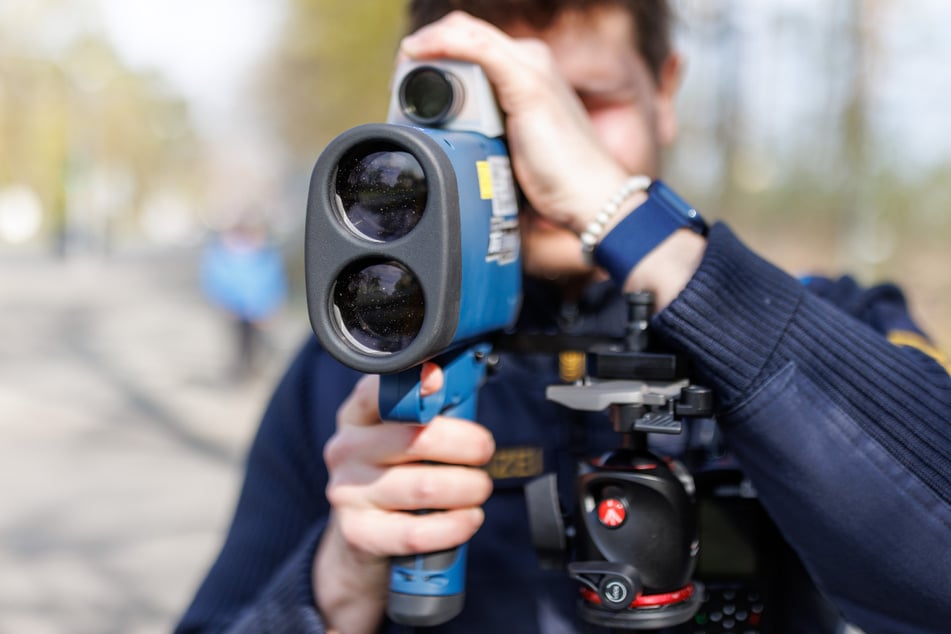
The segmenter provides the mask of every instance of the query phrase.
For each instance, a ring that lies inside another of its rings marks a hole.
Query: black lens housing
[[[425,314],[425,301],[419,279],[400,262],[372,258],[355,261],[343,269],[333,284],[332,300],[338,324],[349,337],[352,344],[372,355],[398,352],[408,347],[420,332]]]
[[[319,156],[311,179],[305,235],[305,259],[308,307],[311,324],[322,346],[337,360],[361,372],[382,374],[401,371],[423,362],[451,345],[459,325],[462,284],[462,256],[458,180],[448,155],[433,138],[415,127],[385,124],[367,124],[348,130],[333,140]],[[401,235],[384,239],[373,239],[354,228],[338,190],[341,168],[355,157],[378,151],[409,153],[419,164],[427,182],[426,196],[414,225]],[[409,272],[419,287],[407,296],[416,297],[410,304],[423,304],[422,313],[396,300],[390,307],[392,315],[401,315],[406,322],[402,332],[382,332],[378,325],[382,315],[371,315],[365,324],[338,305],[342,293],[336,285],[367,264],[395,263]]]
[[[425,208],[428,186],[423,168],[412,154],[392,145],[377,142],[355,146],[342,157],[338,165],[335,187],[339,205],[344,217],[354,231],[370,240],[386,242],[401,238],[415,228]]]
[[[452,74],[443,69],[431,66],[420,66],[406,74],[402,80],[398,92],[400,107],[407,118],[423,126],[439,126],[459,111],[465,96],[461,82]]]

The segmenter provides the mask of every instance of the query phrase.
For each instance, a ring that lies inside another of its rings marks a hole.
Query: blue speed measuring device
[[[402,64],[397,70],[387,123],[363,125],[346,131],[331,142],[318,158],[311,180],[307,214],[305,252],[308,307],[311,324],[323,347],[339,361],[357,370],[381,375],[380,410],[382,419],[424,423],[441,414],[475,420],[478,390],[485,378],[492,334],[514,324],[521,303],[521,274],[516,192],[503,132],[501,117],[489,84],[479,67],[459,61]],[[435,625],[453,618],[463,608],[465,587],[465,545],[450,551],[394,559],[387,613],[396,622],[418,626]],[[443,366],[445,381],[441,392],[422,398],[420,391],[420,365],[431,359]]]

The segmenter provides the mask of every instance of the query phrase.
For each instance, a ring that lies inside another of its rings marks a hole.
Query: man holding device
[[[521,212],[525,301],[517,328],[526,332],[616,333],[625,325],[619,290],[650,290],[656,299],[653,329],[666,344],[689,355],[699,376],[718,394],[718,427],[764,506],[824,596],[790,592],[780,599],[804,598],[796,615],[813,629],[797,629],[790,619],[775,617],[775,631],[834,631],[836,612],[869,631],[938,631],[951,617],[951,466],[948,461],[951,384],[946,368],[920,350],[888,342],[890,332],[917,332],[896,289],[859,290],[847,280],[814,282],[809,288],[757,257],[720,224],[708,231],[687,207],[671,217],[663,189],[642,186],[658,177],[660,150],[676,137],[675,95],[681,66],[668,47],[669,14],[663,2],[506,2],[460,2],[471,14],[450,13],[446,2],[413,2],[414,27],[430,23],[402,42],[401,54],[412,59],[459,59],[480,65],[493,85],[503,112],[514,174],[528,205]],[[573,416],[544,401],[544,386],[556,379],[557,359],[544,355],[503,354],[501,366],[480,391],[479,423],[439,416],[424,427],[379,423],[376,378],[357,378],[310,342],[279,387],[249,456],[247,480],[225,548],[181,624],[181,632],[220,629],[363,632],[393,627],[384,621],[390,557],[450,548],[471,540],[466,609],[442,631],[562,631],[581,627],[573,610],[578,587],[563,575],[538,570],[525,525],[522,485],[545,470],[571,475],[577,458],[611,445],[593,416]],[[423,370],[422,392],[439,390],[442,371],[430,365]],[[521,451],[523,469],[497,469],[496,459]],[[776,614],[794,614],[796,606],[775,605]],[[446,509],[426,515],[405,513],[417,509]]]

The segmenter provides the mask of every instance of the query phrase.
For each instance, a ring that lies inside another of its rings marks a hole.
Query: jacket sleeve
[[[750,252],[722,223],[712,229],[706,254],[697,273],[680,296],[654,319],[655,330],[670,344],[690,355],[699,379],[712,386],[719,399],[718,418],[727,442],[753,482],[762,502],[819,585],[853,623],[869,632],[943,632],[951,620],[951,381],[946,368],[922,346],[897,345],[888,339],[889,324],[910,323],[899,292],[892,288],[892,304],[880,309],[867,306],[837,306],[830,294],[818,294]]]
[[[310,340],[298,355],[272,397],[248,455],[245,478],[225,543],[175,631],[182,634],[200,632],[320,632],[325,631],[314,604],[310,565],[330,509],[324,494],[328,478],[322,457],[323,446],[334,430],[335,411],[356,380],[356,374],[336,364]]]

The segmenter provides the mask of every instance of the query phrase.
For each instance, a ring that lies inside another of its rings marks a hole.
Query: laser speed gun
[[[503,135],[503,124],[490,85],[478,66],[452,61],[407,64],[397,70],[387,124],[367,124],[346,131],[331,142],[318,159],[312,175],[307,212],[305,255],[308,306],[311,324],[323,347],[340,362],[361,372],[381,374],[380,413],[384,420],[426,422],[439,413],[475,420],[477,391],[484,378],[491,334],[514,323],[521,302],[521,274],[516,192]],[[394,560],[388,614],[397,622],[413,625],[433,625],[447,621],[461,611],[464,599],[465,545],[452,551]],[[420,365],[431,358],[443,366],[446,385],[440,393],[422,398],[419,391]]]

